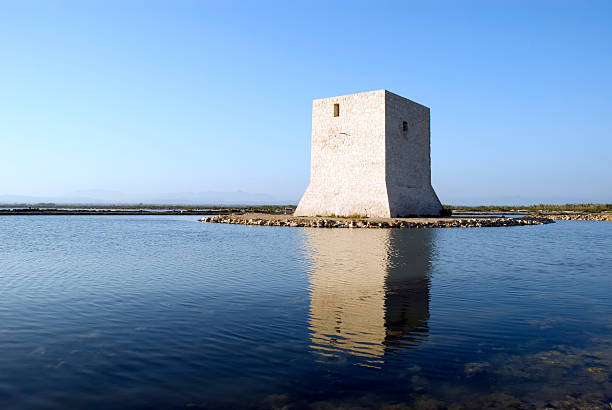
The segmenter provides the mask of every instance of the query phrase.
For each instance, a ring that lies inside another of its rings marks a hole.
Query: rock
[[[456,219],[432,219],[419,222],[399,219],[377,221],[346,219],[313,219],[309,218],[297,219],[293,217],[284,219],[277,217],[264,216],[260,218],[246,217],[240,213],[200,218],[202,222],[267,226],[278,226],[332,228],[434,228],[466,228],[489,227],[539,225],[555,222],[550,218],[531,217],[519,218],[478,218]]]
[[[596,367],[591,367],[587,369],[588,372],[592,374],[605,373],[605,369]]]

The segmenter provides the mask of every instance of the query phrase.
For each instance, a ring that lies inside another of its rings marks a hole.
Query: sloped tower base
[[[434,190],[431,186],[415,188],[403,188],[389,189],[390,217],[396,217],[421,216],[440,216],[443,208]]]
[[[299,203],[294,215],[299,216],[362,216],[387,218],[417,216],[440,216],[443,208],[432,186],[422,189],[411,188],[394,190],[394,198],[378,198],[374,195],[366,196],[369,200],[354,201],[350,193],[333,192],[310,185]]]
[[[386,189],[382,189],[383,192],[373,192],[360,195],[355,195],[351,190],[332,190],[311,184],[307,189],[294,214],[298,216],[347,216],[390,217],[390,212],[389,203],[386,194]]]

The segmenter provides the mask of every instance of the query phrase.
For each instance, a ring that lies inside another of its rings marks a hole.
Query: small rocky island
[[[287,215],[256,213],[250,213],[238,214],[234,213],[227,215],[206,216],[199,220],[203,222],[233,224],[268,226],[327,228],[432,228],[465,228],[488,227],[500,227],[549,224],[555,222],[548,218],[528,216],[518,218],[510,217],[481,217],[477,216],[461,217],[405,218],[357,218],[335,217],[308,217]]]

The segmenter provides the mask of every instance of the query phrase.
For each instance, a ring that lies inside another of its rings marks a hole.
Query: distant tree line
[[[587,203],[585,204],[550,204],[524,205],[506,205],[466,206],[444,205],[444,208],[456,212],[466,211],[479,212],[505,212],[528,211],[533,213],[542,212],[562,212],[566,211],[575,212],[589,213],[612,212],[612,204],[599,204]]]
[[[184,210],[188,211],[207,210],[216,210],[232,212],[275,213],[294,211],[297,205],[292,204],[280,205],[176,205],[142,204],[60,204],[48,203],[26,204],[0,204],[0,207],[7,208],[42,209],[58,208],[65,209],[126,209],[135,210],[139,209],[148,210]],[[612,204],[602,204],[587,203],[583,204],[545,204],[523,205],[485,205],[477,206],[443,205],[445,215],[454,212],[484,212],[507,213],[522,211],[534,213],[541,212],[565,212],[563,211],[590,213],[612,212]]]
[[[0,207],[9,208],[17,208],[37,210],[52,209],[98,209],[103,210],[107,209],[152,210],[184,210],[188,211],[207,210],[218,210],[232,212],[254,212],[275,213],[288,211],[290,209],[295,211],[296,205],[216,205],[212,204],[206,205],[177,205],[139,204],[66,204],[44,203],[28,204],[24,202],[19,204],[0,204]]]

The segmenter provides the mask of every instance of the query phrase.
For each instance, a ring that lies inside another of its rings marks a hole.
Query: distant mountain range
[[[209,206],[220,205],[297,205],[299,198],[289,199],[283,199],[267,194],[245,192],[240,190],[232,192],[218,192],[214,191],[196,192],[169,193],[151,196],[142,196],[126,194],[122,192],[106,190],[79,190],[63,195],[49,196],[0,195],[0,204],[38,204],[43,203],[66,204],[97,204],[101,205],[120,204],[181,205],[205,205]],[[484,205],[529,205],[542,203],[555,204],[578,203],[609,203],[604,200],[596,201],[572,196],[538,199],[532,196],[521,196],[517,195],[500,197],[493,200],[475,197],[469,198],[440,198],[444,204],[473,206]]]
[[[280,200],[268,194],[250,193],[238,190],[234,192],[216,192],[212,191],[200,192],[187,192],[162,194],[154,196],[143,196],[129,195],[121,192],[101,190],[82,190],[63,195],[55,196],[0,195],[0,204],[38,204],[43,203],[66,204],[135,204],[139,203],[161,205],[257,205],[280,204],[295,204],[298,200]]]

